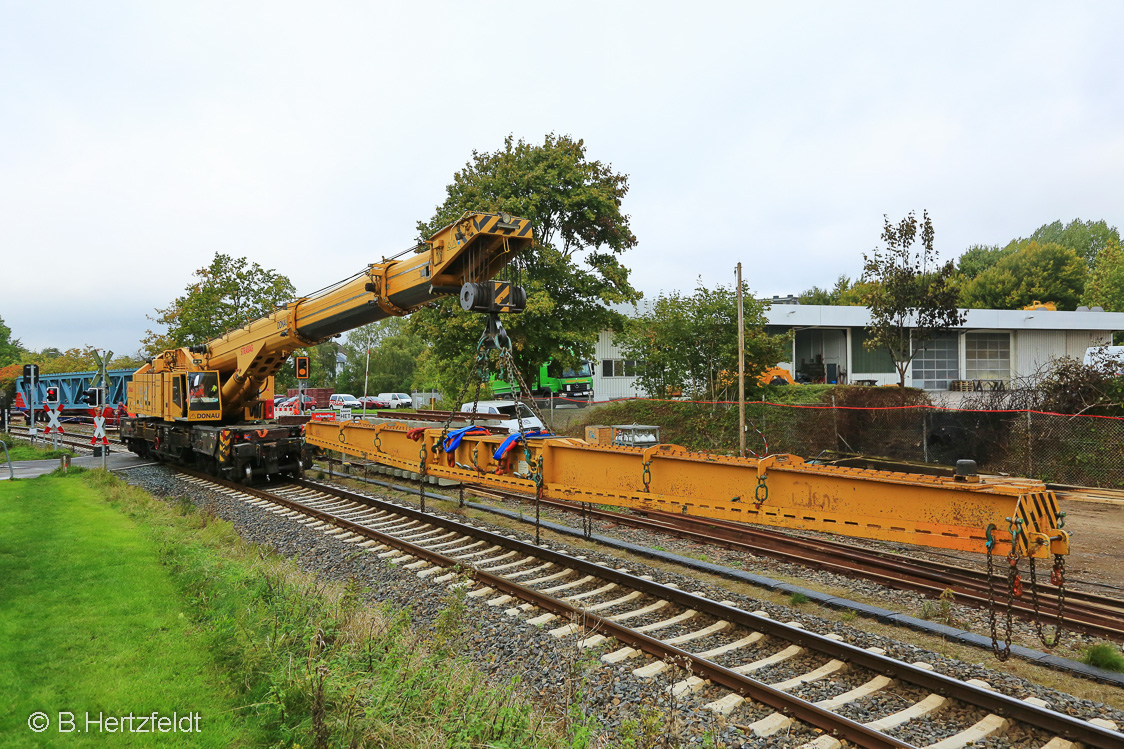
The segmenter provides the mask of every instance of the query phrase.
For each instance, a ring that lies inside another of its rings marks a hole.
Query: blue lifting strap
[[[473,434],[477,433],[486,434],[491,434],[488,430],[475,424],[450,431],[443,445],[444,452],[449,453],[454,452],[467,434]]]
[[[512,433],[504,440],[493,454],[493,459],[500,460],[513,446],[516,442],[521,440],[523,436],[518,433]],[[553,434],[540,429],[528,430],[526,434],[526,438],[542,438],[555,436]]]

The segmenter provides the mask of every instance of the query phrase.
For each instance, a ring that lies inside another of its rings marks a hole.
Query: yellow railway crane
[[[295,349],[325,341],[343,332],[391,316],[404,316],[444,295],[459,294],[464,308],[492,313],[492,332],[502,334],[495,311],[519,311],[525,304],[525,292],[509,283],[490,280],[532,243],[531,222],[507,215],[469,212],[396,259],[386,260],[311,296],[298,298],[276,312],[200,345],[167,350],[152,359],[136,372],[128,388],[127,407],[130,417],[122,420],[121,436],[131,451],[170,462],[195,465],[214,474],[245,481],[279,473],[298,474],[307,460],[301,426],[272,421],[273,378]]]

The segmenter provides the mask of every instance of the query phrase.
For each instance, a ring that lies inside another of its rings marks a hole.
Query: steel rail
[[[571,622],[584,621],[594,631],[609,633],[622,642],[659,658],[685,664],[692,673],[721,685],[747,698],[761,702],[841,738],[872,749],[891,748],[916,749],[912,745],[716,664],[555,598],[449,557],[325,512],[262,490],[180,467],[181,472],[285,507],[351,532],[397,548],[408,554],[446,568],[465,568],[465,574],[480,583],[520,598],[542,609],[568,618]],[[487,536],[492,543],[542,559],[552,561],[593,574],[627,584],[639,579],[547,549],[500,536],[465,524],[374,499],[341,491],[312,482],[299,480],[292,483],[299,486],[429,523],[476,537]],[[660,584],[660,590],[673,591]]]
[[[987,606],[987,587],[984,574],[954,565],[946,565],[899,555],[861,549],[821,539],[788,536],[782,533],[738,526],[724,521],[687,517],[655,511],[645,512],[646,518],[605,510],[587,509],[595,518],[627,526],[671,533],[687,539],[768,556],[786,562],[847,575],[859,574],[869,580],[894,588],[914,591],[938,597],[945,589],[953,589],[959,603],[970,603],[980,607]],[[1124,613],[1124,601],[1080,591],[1066,591],[1067,626],[1072,630],[1124,642],[1124,629],[1121,624]],[[1057,616],[1057,594],[1039,582],[1040,611],[1044,617]],[[533,503],[534,498],[519,493],[465,484],[481,494]],[[542,504],[576,513],[583,511],[579,504],[543,498]],[[1033,615],[1033,605],[1017,598],[1011,608],[1028,618]],[[991,585],[997,595],[1006,595],[1003,579],[993,578]]]
[[[406,517],[478,537],[487,536],[492,543],[614,582],[649,595],[812,649],[818,652],[1004,716],[1055,735],[1093,747],[1121,747],[1121,734],[1064,714],[1013,698],[798,628],[623,572],[571,557],[556,551],[495,534],[452,520],[315,482],[299,480],[294,484],[346,500],[390,511]],[[799,698],[772,690],[759,682],[728,670],[707,661],[696,667],[718,675],[723,681],[731,676],[746,682],[746,688],[765,687],[759,700],[776,708],[771,700],[782,699],[795,701],[788,709],[792,715]],[[640,649],[662,658],[646,647],[653,647],[675,658],[690,654],[633,632]],[[552,598],[557,606],[591,622],[594,616]],[[322,512],[324,521],[344,527],[364,528]],[[854,739],[860,746],[910,746],[906,744],[873,744]],[[514,590],[522,587],[505,580],[502,585]],[[809,703],[805,703],[815,716],[820,709]],[[825,720],[846,720],[832,713]],[[442,566],[462,565],[454,559]],[[229,486],[244,490],[241,485],[225,482]],[[295,502],[292,509],[304,510]],[[836,728],[816,726],[834,732]],[[747,692],[730,687],[744,696]],[[419,549],[419,554],[434,554]],[[353,532],[372,533],[367,529]]]

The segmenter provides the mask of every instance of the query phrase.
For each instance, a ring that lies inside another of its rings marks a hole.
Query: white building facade
[[[907,368],[906,384],[928,390],[943,391],[1003,387],[1017,378],[1030,376],[1044,369],[1052,359],[1067,356],[1082,359],[1088,347],[1111,344],[1113,332],[1124,331],[1124,314],[1099,311],[997,310],[969,309],[964,325],[929,343]],[[768,333],[793,332],[791,361],[778,363],[799,381],[880,385],[898,383],[898,377],[888,353],[864,348],[865,330],[870,324],[870,311],[867,307],[776,304],[766,311]],[[625,359],[609,331],[603,331],[597,341],[593,384],[597,400],[644,396],[636,384],[636,363]]]

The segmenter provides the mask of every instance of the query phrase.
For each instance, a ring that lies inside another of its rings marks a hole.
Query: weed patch
[[[1106,670],[1118,672],[1124,672],[1124,656],[1118,646],[1108,643],[1099,643],[1087,649],[1082,660],[1085,664]]]

